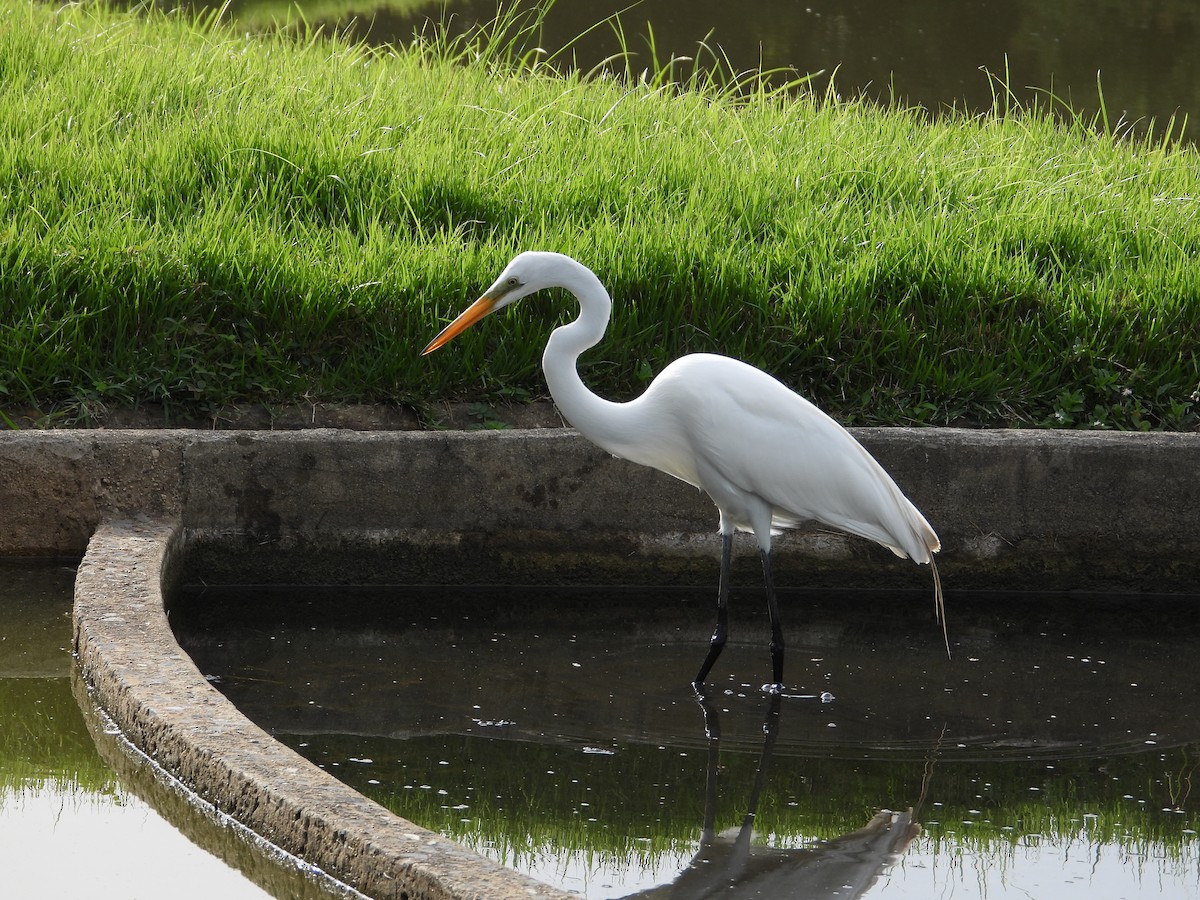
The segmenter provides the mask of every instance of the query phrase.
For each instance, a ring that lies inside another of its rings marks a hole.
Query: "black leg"
[[[784,641],[779,612],[770,565],[770,551],[763,549],[761,553],[767,602],[772,635],[770,646],[774,681],[773,688],[782,690],[783,675]]]
[[[702,685],[728,639],[728,599],[733,533],[722,534],[722,551],[720,569],[716,627],[711,638],[709,651],[693,683]]]

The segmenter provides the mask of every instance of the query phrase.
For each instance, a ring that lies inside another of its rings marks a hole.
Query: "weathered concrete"
[[[72,689],[89,734],[104,764],[118,776],[123,791],[139,798],[195,845],[223,861],[273,897],[289,900],[367,900],[366,896],[313,865],[266,841],[243,824],[204,801],[189,787],[131,743],[107,712],[95,702],[95,689],[88,684],[76,666],[71,673]]]
[[[516,898],[569,896],[503,867],[392,814],[314,766],[246,719],[207,682],[174,640],[163,607],[163,587],[173,576],[185,534],[177,521],[140,523],[105,522],[95,534],[78,571],[74,615],[75,646],[80,668],[98,703],[113,717],[130,741],[219,811],[230,816],[274,844],[317,866],[370,897],[403,900],[431,898]]]
[[[164,610],[164,587],[184,576],[214,581],[497,582],[711,582],[715,575],[715,512],[706,497],[672,479],[609,457],[570,431],[365,433],[315,430],[298,432],[94,431],[0,433],[0,556],[86,556],[78,572],[75,613],[76,645],[83,674],[99,701],[135,745],[209,802],[266,838],[371,896],[387,898],[560,896],[551,889],[495,865],[386,812],[271,739],[210,687],[172,638]],[[932,521],[944,542],[939,564],[947,587],[1200,591],[1200,435],[882,429],[855,432]],[[776,568],[781,583],[889,584],[928,588],[928,573],[864,542],[820,531],[789,535],[778,545]]]
[[[178,517],[193,543],[190,566],[210,581],[235,580],[473,582],[710,582],[713,578],[716,514],[706,497],[667,476],[609,457],[569,430],[547,429],[521,432],[347,432],[65,431],[0,433],[0,556],[79,555],[101,518],[143,515]],[[944,545],[939,561],[947,587],[1196,591],[1200,585],[1200,435],[885,429],[855,431],[935,525]],[[780,583],[925,585],[928,575],[863,541],[818,531],[788,535],[777,547]],[[754,554],[742,554],[741,563],[753,578]]]

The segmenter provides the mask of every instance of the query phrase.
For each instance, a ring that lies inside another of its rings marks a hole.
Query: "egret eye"
[[[516,276],[511,276],[506,280],[507,287],[511,289],[520,286],[520,279]]]

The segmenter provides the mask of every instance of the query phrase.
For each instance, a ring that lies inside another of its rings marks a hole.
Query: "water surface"
[[[0,895],[25,900],[77,897],[104,900],[158,897],[239,900],[276,896],[309,900],[330,896],[299,876],[275,871],[225,830],[189,818],[185,803],[149,780],[116,748],[116,737],[81,712],[80,702],[88,703],[86,693],[72,677],[70,610],[75,569],[66,567],[19,567],[0,563],[0,863]],[[145,800],[147,796],[175,805],[169,821]],[[242,873],[241,867],[272,887],[271,893]]]
[[[1100,111],[1099,81],[1111,123],[1196,114],[1200,109],[1200,6],[1187,0],[912,0],[904,3],[882,0],[721,3],[714,0],[647,0],[633,5],[622,0],[582,3],[559,1],[547,16],[539,45],[551,54],[571,45],[571,55],[585,70],[624,48],[635,52],[635,70],[677,57],[711,57],[699,47],[702,42],[728,61],[734,70],[785,68],[819,74],[812,84],[824,91],[832,78],[840,93],[918,104],[934,111],[952,105],[983,111],[992,107],[997,75],[1024,104],[1052,93],[1089,117]],[[492,19],[497,3],[479,0],[307,0],[233,0],[227,11],[236,21],[262,27],[302,10],[308,22],[346,30],[377,43],[406,41],[429,21],[449,20],[458,30]],[[591,27],[620,11],[624,42],[611,26]]]
[[[925,595],[788,594],[789,687],[775,711],[759,687],[770,671],[757,592],[736,596],[735,640],[717,665],[706,704],[689,687],[711,627],[708,591],[397,590],[201,591],[178,600],[171,615],[182,642],[208,676],[247,714],[319,765],[399,813],[521,870],[592,898],[626,896],[730,864],[748,807],[756,812],[751,868],[813,893],[813,872],[834,869],[863,896],[902,897],[1185,897],[1200,893],[1197,802],[1190,789],[1200,764],[1199,669],[1191,662],[1200,632],[1193,601],[1075,597],[957,598],[952,608],[952,660],[947,659]],[[881,808],[911,814],[922,830],[881,847],[846,847]]]

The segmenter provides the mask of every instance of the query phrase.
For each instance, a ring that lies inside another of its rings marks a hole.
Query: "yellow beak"
[[[495,298],[485,295],[477,300],[439,333],[428,345],[423,351],[421,355],[426,355],[438,349],[475,323],[493,311],[497,302]]]

